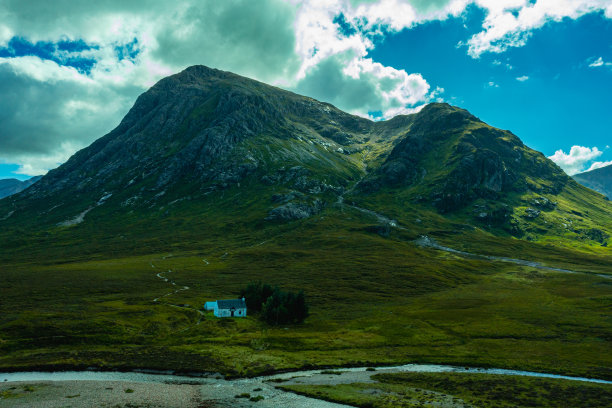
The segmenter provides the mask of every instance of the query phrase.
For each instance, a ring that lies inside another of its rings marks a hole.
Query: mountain
[[[39,180],[43,176],[36,176],[26,180],[22,181],[17,179],[0,179],[0,199],[17,193],[24,190]]]
[[[420,210],[425,218],[453,220],[490,233],[539,240],[550,235],[606,243],[610,233],[608,205],[589,190],[582,188],[546,157],[524,145],[515,134],[489,126],[465,110],[442,103],[430,103],[418,113],[375,122],[340,111],[333,106],[230,73],[196,65],[162,80],[142,95],[116,129],[79,152],[27,190],[2,202],[0,209],[5,224],[36,225],[36,229],[73,226],[88,221],[113,226],[123,216],[142,226],[149,217],[194,216],[204,211],[202,205],[217,215],[236,206],[235,202],[223,208],[212,208],[210,203],[232,191],[242,200],[257,201],[238,218],[283,222],[310,217],[345,200],[410,224]]]
[[[247,375],[309,367],[392,365],[415,362],[522,369],[597,378],[612,378],[610,285],[612,206],[602,195],[580,185],[539,152],[532,150],[510,131],[493,128],[462,108],[432,102],[417,113],[377,122],[345,113],[331,105],[223,71],[197,66],[161,80],[141,96],[118,126],[22,192],[0,200],[0,368],[5,371],[54,370],[94,367],[105,369],[153,369]],[[235,298],[248,283],[260,281],[293,292],[304,291],[311,315],[302,325],[270,326],[250,313],[246,319],[217,319],[200,309],[205,301]]]
[[[586,172],[574,175],[573,178],[583,185],[601,193],[609,198],[612,197],[612,164],[604,167]]]

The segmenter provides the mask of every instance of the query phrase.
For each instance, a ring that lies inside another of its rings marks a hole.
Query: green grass
[[[233,376],[253,375],[287,369],[424,362],[521,369],[612,379],[612,282],[595,274],[611,273],[612,256],[608,249],[592,242],[543,236],[530,243],[497,231],[470,227],[460,215],[444,217],[425,206],[417,206],[406,197],[387,189],[358,203],[399,220],[406,230],[392,230],[387,238],[372,232],[378,221],[349,207],[337,205],[335,196],[320,195],[328,204],[324,212],[308,219],[285,223],[264,221],[279,186],[262,186],[256,177],[214,194],[156,207],[142,206],[131,212],[106,204],[91,211],[83,223],[68,229],[53,224],[74,216],[78,209],[67,206],[39,229],[36,217],[22,225],[11,220],[0,233],[0,293],[0,370],[43,368],[148,368],[218,372]],[[311,314],[304,324],[271,328],[252,315],[245,319],[218,319],[195,311],[207,300],[234,297],[250,281],[264,281],[290,291],[305,290]],[[518,257],[589,274],[562,274],[509,264],[473,259],[415,246],[412,241],[424,233],[451,247],[479,253]],[[559,203],[559,218],[580,198],[580,189],[573,189]],[[166,296],[174,287],[155,276],[159,273],[190,289]],[[168,192],[168,203],[186,195],[185,191]],[[127,191],[109,199],[120,203],[134,193]],[[344,177],[356,177],[348,167],[337,166]],[[591,215],[603,223],[608,219],[597,209]]]
[[[209,241],[200,241],[198,250],[173,249],[157,254],[88,261],[49,259],[3,267],[2,300],[0,307],[0,368],[65,367],[146,368],[217,371],[230,375],[254,375],[276,370],[328,366],[391,364],[413,362],[445,363],[525,369],[612,379],[612,356],[608,353],[612,340],[612,282],[596,276],[550,273],[519,266],[457,257],[443,252],[415,247],[404,233],[393,232],[388,239],[363,230],[368,220],[357,212],[333,208],[318,216],[299,222],[299,229],[290,229],[283,225],[264,228],[257,236],[230,241],[215,233]],[[236,296],[247,281],[262,280],[289,290],[304,290],[312,313],[304,324],[277,328],[268,326],[252,315],[245,319],[217,319],[207,314],[202,321],[196,310],[204,301]],[[159,273],[191,289],[161,298],[174,288],[154,275]]]
[[[597,384],[563,380],[499,375],[461,373],[402,373],[400,374],[379,374],[372,377],[379,382],[332,385],[282,385],[278,387],[285,390],[312,397],[359,407],[377,408],[398,407],[492,407],[499,408],[542,407],[612,407],[612,386],[607,384]]]
[[[25,384],[27,385],[16,386],[12,385],[8,386],[5,384],[0,384],[0,401],[5,400],[16,399],[21,398],[25,396],[30,393],[34,392],[40,389],[45,387],[45,385],[33,385]]]

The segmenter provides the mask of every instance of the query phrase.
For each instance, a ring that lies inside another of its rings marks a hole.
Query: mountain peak
[[[377,122],[343,112],[331,105],[231,73],[198,65],[162,80],[141,96],[117,128],[76,154],[29,189],[9,199],[6,214],[20,207],[10,219],[14,220],[34,208],[51,208],[39,222],[54,225],[65,225],[66,220],[83,219],[80,214],[95,217],[101,207],[121,213],[160,210],[186,200],[205,201],[210,197],[223,197],[224,191],[235,189],[237,195],[248,184],[253,199],[271,208],[258,215],[260,220],[281,220],[309,217],[322,211],[331,203],[348,199],[358,202],[389,193],[402,197],[403,203],[411,203],[441,214],[460,214],[472,223],[470,206],[478,205],[480,217],[475,222],[486,222],[517,235],[522,233],[510,225],[512,209],[523,204],[522,198],[533,194],[548,195],[550,201],[572,182],[558,167],[540,153],[531,150],[510,132],[491,127],[466,110],[444,103],[430,103],[417,113]]]

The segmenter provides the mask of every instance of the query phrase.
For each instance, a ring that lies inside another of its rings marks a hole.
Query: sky
[[[73,0],[0,0],[0,178],[27,178],[47,172],[118,125],[138,96],[160,79],[196,64],[227,70],[330,103],[347,112],[378,120],[415,112],[429,102],[446,102],[466,109],[489,124],[512,131],[530,147],[539,150],[571,174],[612,164],[612,0],[174,0],[107,0],[93,3]]]

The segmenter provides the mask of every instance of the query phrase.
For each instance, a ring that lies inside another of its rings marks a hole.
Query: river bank
[[[218,375],[210,375],[198,377],[138,372],[114,372],[84,371],[0,373],[0,407],[38,407],[51,408],[70,407],[75,408],[95,406],[115,408],[132,407],[184,407],[188,408],[219,407],[271,407],[286,406],[320,408],[334,408],[347,406],[296,394],[277,388],[278,385],[318,385],[331,386],[358,383],[377,383],[371,377],[376,374],[419,373],[469,373],[481,375],[529,377],[571,381],[578,383],[591,383],[612,385],[612,381],[515,370],[472,368],[440,365],[408,364],[400,366],[372,368],[368,367],[356,367],[332,370],[311,370],[290,372],[258,377],[227,380]]]

